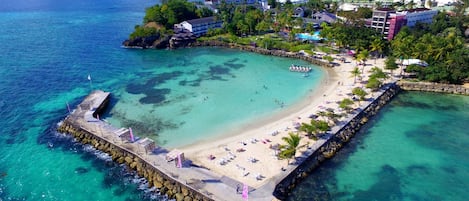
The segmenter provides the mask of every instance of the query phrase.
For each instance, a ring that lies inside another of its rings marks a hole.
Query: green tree
[[[323,59],[329,62],[330,65],[334,60],[334,58],[332,56],[328,55],[324,56],[323,55]]]
[[[378,36],[374,38],[370,45],[370,51],[375,53],[375,58],[377,57],[381,58],[383,51],[384,53],[384,48],[386,47],[385,43],[382,38]],[[376,58],[375,61],[376,63]]]
[[[213,11],[206,7],[202,7],[196,10],[197,17],[198,16],[200,18],[209,17],[214,15]]]
[[[339,107],[339,108],[343,109],[349,112],[349,110],[350,112],[352,108],[351,106],[354,102],[350,99],[347,98],[343,99],[341,102],[340,100]]]
[[[366,64],[367,58],[369,57],[369,53],[368,50],[363,50],[359,52],[356,59],[358,59],[356,60],[361,62],[359,63],[362,63],[364,67]]]
[[[289,135],[289,137],[283,137],[282,139],[286,144],[280,146],[280,150],[279,157],[282,159],[286,159],[288,160],[287,163],[290,164],[290,159],[294,158],[301,139],[299,135],[290,132]]]
[[[359,97],[360,102],[361,101],[365,100],[365,96],[368,95],[366,91],[359,87],[356,87],[352,89],[352,94],[353,94]]]
[[[370,70],[371,74],[369,77],[372,78],[383,79],[387,79],[388,77],[389,76],[385,73],[384,73],[382,69],[377,67],[374,67]]]
[[[392,56],[389,56],[385,61],[385,69],[390,70],[392,76],[393,70],[394,70],[398,68],[398,66],[396,62],[396,58]]]
[[[356,81],[357,76],[361,75],[361,72],[358,67],[355,67],[351,72],[351,73],[354,78],[354,83],[355,85]]]
[[[371,89],[374,90],[378,89],[381,85],[381,83],[376,77],[372,77],[368,79],[368,84],[367,82],[366,87]]]

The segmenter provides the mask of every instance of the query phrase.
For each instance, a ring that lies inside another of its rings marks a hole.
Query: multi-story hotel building
[[[370,25],[371,28],[375,29],[379,32],[382,33],[387,40],[392,40],[399,31],[403,26],[413,27],[417,22],[426,23],[431,23],[433,18],[439,11],[424,8],[420,8],[408,10],[397,12],[394,10],[386,8],[378,9],[373,11],[372,19]]]

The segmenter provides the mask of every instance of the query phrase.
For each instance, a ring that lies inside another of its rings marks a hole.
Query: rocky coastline
[[[413,82],[404,80],[399,80],[398,84],[403,90],[412,91],[421,91],[428,92],[443,93],[452,94],[469,95],[469,88],[462,86],[464,85],[444,84],[440,83],[422,82],[421,81],[417,82]]]

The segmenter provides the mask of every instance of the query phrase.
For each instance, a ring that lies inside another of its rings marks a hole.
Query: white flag
[[[87,78],[90,82],[91,80],[91,78],[90,73]]]

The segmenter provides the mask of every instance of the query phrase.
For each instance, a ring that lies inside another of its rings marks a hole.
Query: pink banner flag
[[[248,185],[244,184],[243,183],[242,197],[244,200],[248,200]]]
[[[177,161],[178,159],[177,164],[177,168],[182,168],[182,164],[181,155],[180,152],[177,156]]]
[[[131,128],[129,126],[130,137],[130,141],[133,142],[134,142],[134,136]]]

